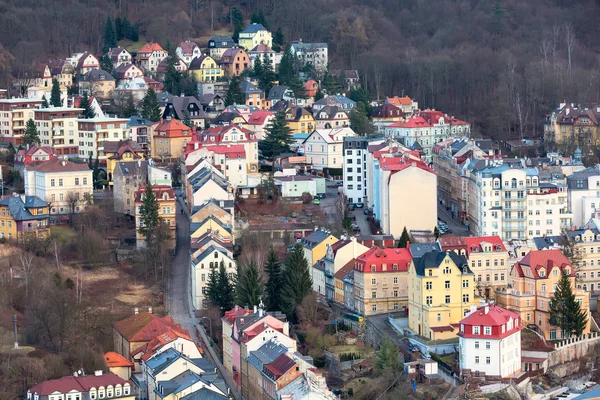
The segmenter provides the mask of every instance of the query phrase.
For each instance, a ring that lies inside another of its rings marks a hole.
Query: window
[[[377,298],[377,293],[378,292],[374,291],[372,293],[372,298],[375,299]]]
[[[375,312],[377,311],[377,306],[378,305],[374,304],[372,306],[372,311]]]
[[[486,364],[491,364],[491,357],[486,357]]]
[[[492,334],[492,330],[490,326],[485,326],[484,329],[484,334],[486,335],[490,335]]]
[[[476,348],[474,349],[479,349],[480,345],[479,347],[479,341],[475,341],[474,347]]]
[[[463,294],[463,301],[464,303],[468,303],[469,301],[469,295],[467,294]]]
[[[432,288],[432,283],[433,282],[429,281],[427,282],[426,283],[426,290],[431,290]]]
[[[445,281],[445,289],[450,289],[450,281]]]
[[[426,304],[427,306],[431,306],[432,305],[432,301],[433,297],[431,296],[427,296],[426,299]]]
[[[53,187],[55,186],[55,179],[51,179],[50,182],[50,186]]]
[[[478,326],[473,326],[472,329],[472,333],[475,335],[479,335],[480,333],[480,327]]]
[[[446,304],[450,304],[451,300],[451,299],[450,295],[446,295],[445,298],[445,302]]]
[[[398,284],[398,277],[394,277],[393,279],[393,283],[396,284]]]
[[[58,184],[59,186],[63,186],[63,179],[61,178],[59,178]]]
[[[78,186],[79,184],[79,178],[75,178],[75,185]]]
[[[372,278],[371,282],[373,286],[374,285],[376,284],[376,278]]]
[[[437,321],[440,322],[441,322],[441,314],[439,313],[437,313]]]
[[[479,356],[475,356],[475,363],[478,364],[479,364]]]
[[[491,343],[490,342],[486,342],[486,349],[488,349],[488,351],[491,347]]]
[[[462,286],[463,288],[467,288],[469,287],[468,282],[469,284],[468,280],[463,280],[462,282]]]

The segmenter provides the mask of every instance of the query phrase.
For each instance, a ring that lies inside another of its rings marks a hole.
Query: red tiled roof
[[[532,250],[520,261],[515,264],[516,270],[521,277],[525,276],[523,271],[522,266],[530,266],[534,278],[540,278],[539,271],[543,269],[545,272],[545,277],[548,277],[554,267],[559,267],[560,271],[562,272],[566,266],[570,267],[571,265],[568,259],[564,256],[560,250],[556,249],[549,250]],[[570,272],[571,272],[570,276],[575,276],[575,269],[571,267]]]
[[[523,327],[520,322],[520,318],[518,314],[507,310],[494,304],[490,304],[479,308],[460,321],[460,324],[465,326],[464,332],[462,328],[458,335],[467,338],[477,338],[481,337],[500,338],[508,336],[522,329]],[[491,328],[492,333],[486,336],[480,327],[480,334],[474,335],[471,328],[473,326],[477,326],[481,327],[486,326]],[[511,330],[505,329],[503,333],[501,327],[505,325],[508,321],[517,319]]]
[[[422,117],[420,116],[415,116],[404,122],[400,121],[390,125],[390,127],[399,128],[408,128],[412,129],[417,128],[427,128],[433,126]]]
[[[36,385],[29,390],[30,393],[34,393],[40,396],[48,396],[56,392],[63,393],[67,393],[73,390],[80,392],[88,392],[92,387],[97,388],[101,386],[105,387],[110,385],[114,386],[127,384],[129,382],[112,373],[104,373],[99,376],[92,375],[86,376],[67,376],[57,379],[44,381]]]
[[[407,271],[412,258],[409,249],[403,248],[387,248],[383,249],[375,246],[370,249],[356,259],[356,265],[360,271],[371,272],[370,268],[371,264],[376,266],[376,272],[393,272],[393,265],[398,264],[398,271]],[[386,271],[383,271],[382,265],[386,263]]]
[[[36,145],[32,146],[28,149],[19,149],[17,153],[21,156],[33,155],[33,154],[39,150],[43,151],[49,155],[55,154],[53,147],[49,146],[34,146]]]
[[[273,52],[273,51],[268,45],[264,44],[259,44],[252,49],[251,52]]]
[[[144,345],[133,351],[131,354],[132,357],[138,354],[138,353],[142,353],[141,360],[148,360],[154,354],[164,346],[180,338],[190,341],[193,341],[187,334],[179,332],[172,330],[166,332],[157,336],[153,339]],[[202,349],[198,347],[201,353],[203,352]]]
[[[194,50],[194,48],[198,47],[196,43],[194,42],[189,41],[185,41],[180,43],[179,42],[179,46],[182,50],[182,54],[185,55],[192,55]]]
[[[245,150],[243,145],[219,145],[217,146],[212,146],[208,147],[209,150],[214,152],[214,153],[227,155],[228,158],[246,158]]]
[[[123,156],[124,153],[128,152],[132,153],[134,159],[138,159],[143,158],[137,154],[143,151],[139,145],[130,139],[122,141],[116,142],[106,142],[104,145],[104,153],[115,153],[108,158],[120,160]]]
[[[334,277],[341,280],[349,273],[354,269],[354,266],[356,262],[356,259],[352,259],[346,264],[342,267],[336,272],[334,273]]]
[[[438,240],[440,246],[443,251],[450,250],[455,250],[466,249],[466,241],[464,237],[454,236],[447,236],[445,237],[440,237]]]
[[[237,305],[229,311],[226,311],[224,317],[223,315],[222,320],[226,322],[227,324],[232,325],[234,321],[235,318],[238,317],[246,315],[252,313],[252,311],[239,306],[240,305]]]
[[[149,42],[151,43],[147,43],[137,52],[138,54],[143,53],[151,53],[155,51],[165,51],[160,45],[154,42]]]
[[[169,120],[163,121],[156,127],[154,136],[159,136],[172,138],[176,137],[180,137],[191,136],[191,128],[184,124],[180,121],[176,119],[172,118]],[[166,132],[166,135],[160,135],[160,132],[164,132],[162,131]],[[187,135],[182,133],[187,131]]]
[[[180,332],[188,334],[187,330],[183,329],[180,325],[175,323],[171,317],[159,317],[153,314],[147,312],[143,312],[129,317],[114,324],[114,328],[125,338],[130,342],[147,342],[159,335],[170,330],[176,330]]]
[[[169,186],[163,185],[153,185],[152,190],[155,194],[157,201],[159,202],[163,201],[163,193],[168,193],[168,198],[166,201],[175,201],[175,193],[173,189]],[[138,187],[140,188],[135,192],[135,201],[138,202],[142,201],[141,196],[144,192],[146,188],[146,185]]]
[[[492,252],[505,252],[506,250],[504,244],[499,236],[484,236],[480,237],[465,237],[466,247],[467,253],[469,256],[471,252],[480,253],[484,251],[482,245],[486,243],[492,245]]]
[[[297,363],[285,354],[281,354],[280,356],[276,358],[273,362],[264,366],[265,371],[272,379],[277,380],[297,364]]]
[[[260,111],[256,111],[249,116],[248,123],[250,125],[264,125],[266,118],[274,115],[274,113],[270,111],[264,110],[258,110]]]
[[[395,97],[387,97],[386,100],[387,103],[395,105],[412,105],[412,101],[413,102],[411,98],[407,96],[401,97],[393,96]]]
[[[55,159],[47,161],[42,163],[36,164],[31,164],[27,166],[27,170],[34,170],[39,172],[50,173],[66,172],[81,171],[89,171],[89,166],[85,163],[75,163],[71,161],[64,159],[55,158]]]
[[[118,367],[129,367],[133,368],[134,366],[133,362],[132,362],[121,355],[113,351],[105,353],[104,357],[106,364],[109,368]]]

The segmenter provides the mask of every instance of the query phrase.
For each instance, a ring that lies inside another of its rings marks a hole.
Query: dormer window
[[[579,242],[581,239],[582,238],[578,235],[576,236],[575,237],[575,241]]]
[[[540,270],[539,272],[539,276],[541,277],[545,277],[545,272],[544,270]]]

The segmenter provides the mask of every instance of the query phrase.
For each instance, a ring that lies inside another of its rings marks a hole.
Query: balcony
[[[526,226],[523,224],[516,225],[510,224],[504,224],[503,226],[503,230],[506,231],[517,231],[522,232],[526,230]]]
[[[513,213],[510,217],[506,217],[506,216],[503,217],[503,221],[510,221],[523,222],[526,220],[526,216],[524,215],[520,216],[515,213]]]

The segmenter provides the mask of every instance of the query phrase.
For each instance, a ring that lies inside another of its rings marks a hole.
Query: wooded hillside
[[[29,0],[0,0],[0,40],[4,46],[0,51],[0,64],[5,75],[34,61],[45,61],[52,57],[66,57],[69,53],[86,49],[98,53],[102,47],[104,21],[107,15],[126,17],[139,26],[140,38],[165,43],[167,38],[174,43],[187,38],[197,39],[201,46],[211,34],[211,28],[231,31],[230,8],[237,6],[249,21],[251,14],[262,7],[272,32],[281,26],[286,40],[325,41],[330,45],[330,68],[357,68],[372,97],[407,94],[417,99],[422,107],[434,107],[471,121],[475,130],[492,137],[541,136],[543,116],[563,100],[576,102],[597,101],[600,95],[600,60],[598,52],[600,1],[532,0],[319,0],[308,1],[286,0],[114,0],[71,0],[49,1]]]

